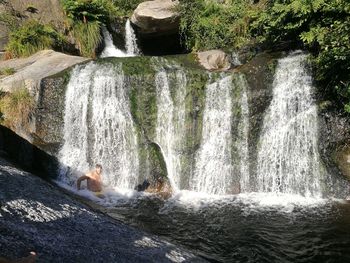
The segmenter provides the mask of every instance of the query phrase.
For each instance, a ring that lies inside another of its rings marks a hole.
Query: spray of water
[[[128,56],[126,53],[119,49],[114,45],[112,36],[105,27],[104,29],[103,27],[102,31],[104,42],[105,47],[100,56],[101,58],[110,57],[124,57]]]
[[[202,141],[199,151],[196,156],[196,167],[190,185],[191,190],[213,194],[225,194],[231,183],[232,177],[232,156],[231,152],[232,142],[231,128],[232,110],[232,100],[231,98],[232,76],[224,76],[213,83],[207,85],[206,90],[206,99],[203,120]]]
[[[187,81],[186,75],[184,71],[178,70],[175,75],[176,77],[176,89],[175,98],[173,99],[171,95],[169,80],[167,73],[164,69],[160,69],[156,75],[155,82],[157,94],[157,114],[156,141],[162,150],[167,167],[168,177],[173,188],[175,190],[179,189],[181,181],[181,147],[183,143],[185,131],[185,97]]]
[[[64,143],[59,154],[60,161],[63,165],[61,172],[61,179],[72,182],[76,179],[76,173],[70,171],[72,170],[81,172],[86,171],[96,163],[101,163],[103,167],[103,181],[110,186],[117,186],[121,188],[134,188],[138,179],[138,168],[139,164],[137,138],[136,132],[130,111],[129,101],[124,86],[124,75],[120,65],[115,66],[109,65],[102,66],[92,63],[87,64],[89,65],[76,67],[67,88],[66,97],[65,119],[64,130]],[[71,167],[69,172],[63,167]]]
[[[322,195],[322,189],[321,185],[324,175],[318,150],[318,129],[317,108],[314,102],[313,93],[312,79],[305,65],[306,55],[302,54],[293,54],[283,59],[279,60],[273,85],[273,98],[265,116],[259,145],[260,147],[258,154],[258,190],[262,192],[279,192],[291,194],[300,194],[307,197],[317,197]]]
[[[130,20],[128,19],[125,25],[125,46],[126,52],[128,56],[137,56],[141,54],[137,44],[137,39],[133,28],[132,28]]]

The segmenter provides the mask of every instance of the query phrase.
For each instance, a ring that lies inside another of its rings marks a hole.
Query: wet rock
[[[198,58],[199,62],[205,69],[210,70],[227,70],[231,68],[231,63],[228,55],[224,52],[220,50],[211,50],[209,51],[199,52],[198,54]]]
[[[10,92],[16,88],[25,87],[33,94],[35,94],[37,90],[42,79],[48,76],[53,75],[66,69],[74,65],[89,60],[86,58],[80,57],[67,55],[62,53],[51,50],[43,50],[27,58],[23,58],[7,60],[0,63],[0,69],[7,68],[12,68],[16,70],[15,74],[0,79],[0,87],[1,91]]]
[[[175,10],[175,9],[179,2],[170,0],[157,0],[153,1],[147,1],[140,4],[135,10],[130,21],[139,28],[138,32],[141,34],[151,34],[164,35],[171,34],[178,31],[180,19],[179,14]]]
[[[345,177],[349,180],[350,180],[350,144],[347,144],[343,146],[335,152],[335,160],[340,170]]]
[[[203,262],[205,261],[186,251],[156,237],[142,232],[112,219],[76,201],[53,186],[37,177],[18,169],[0,158],[0,233],[0,256],[11,259],[25,257],[31,251],[36,251],[38,262],[185,262]]]

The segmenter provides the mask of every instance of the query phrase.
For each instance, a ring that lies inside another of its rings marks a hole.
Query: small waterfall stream
[[[231,135],[232,103],[230,91],[232,86],[232,76],[224,76],[213,83],[207,85],[203,121],[202,142],[199,151],[196,156],[196,166],[193,177],[190,183],[190,188],[195,191],[213,194],[225,194],[231,183],[232,177],[232,160],[231,156],[232,139]]]
[[[155,82],[157,94],[157,109],[158,107],[157,115],[156,136],[155,140],[162,149],[167,168],[168,176],[173,188],[176,190],[180,188],[181,178],[181,155],[180,150],[183,142],[185,131],[185,97],[187,81],[185,73],[181,70],[177,70],[175,75],[176,77],[176,88],[175,99],[172,99],[168,75],[164,69],[160,69],[157,73],[155,78]]]
[[[141,54],[137,44],[137,39],[134,30],[131,25],[131,23],[129,19],[127,19],[127,21],[125,25],[125,46],[126,52],[128,56],[137,56]]]
[[[124,78],[123,72],[120,64],[114,67],[111,65],[103,66],[90,63],[85,66],[76,67],[67,88],[64,130],[64,142],[59,155],[61,156],[60,160],[63,165],[72,168],[73,172],[61,169],[61,178],[67,181],[74,181],[77,175],[74,171],[85,172],[96,163],[102,163],[104,172],[103,179],[109,186],[117,186],[121,188],[134,188],[138,180],[138,168],[139,164],[137,139],[136,132],[130,111],[129,101],[125,91]]]
[[[317,197],[322,195],[322,188],[321,184],[324,175],[318,150],[318,131],[317,108],[313,98],[313,92],[312,79],[306,68],[306,55],[300,54],[293,54],[281,60],[280,58],[276,71],[273,87],[273,98],[265,116],[260,141],[260,148],[258,154],[258,190],[264,192],[278,192],[296,194],[307,196]]]
[[[102,31],[104,42],[105,47],[100,56],[101,58],[110,57],[126,57],[127,55],[125,52],[119,49],[114,45],[112,36],[110,32],[105,28],[103,28]]]
[[[105,47],[100,56],[101,58],[110,57],[128,57],[137,56],[141,55],[141,52],[138,47],[137,43],[137,39],[133,28],[132,27],[129,18],[126,22],[125,27],[125,51],[119,49],[115,46],[113,42],[113,38],[110,32],[104,27],[102,31],[104,42]]]

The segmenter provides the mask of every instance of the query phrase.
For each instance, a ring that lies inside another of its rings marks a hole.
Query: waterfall
[[[232,107],[231,91],[232,83],[232,76],[222,76],[219,80],[207,85],[206,89],[205,106],[203,116],[202,141],[198,152],[195,159],[196,165],[193,177],[190,183],[191,190],[213,194],[225,194],[230,186],[232,178],[232,153],[231,155],[232,139],[231,131]]]
[[[240,188],[240,192],[246,192],[250,190],[251,184],[250,180],[249,163],[249,144],[248,140],[249,136],[249,116],[248,93],[248,83],[243,75],[238,75],[235,82],[236,86],[242,89],[239,100],[241,112],[240,120],[238,124],[236,141],[235,143],[238,150],[237,156],[239,157],[239,162],[238,167],[236,166],[235,170],[240,172],[240,183],[239,181]]]
[[[176,79],[175,96],[174,101],[171,95],[169,80],[167,72],[163,69],[160,69],[156,75],[155,82],[157,94],[157,112],[156,141],[162,150],[167,167],[168,177],[175,191],[180,188],[181,180],[181,145],[182,147],[185,133],[185,99],[187,80],[185,72],[181,70],[177,70],[175,75]]]
[[[322,195],[321,182],[323,179],[323,170],[318,150],[318,130],[317,107],[313,98],[313,92],[312,79],[306,68],[306,63],[307,55],[296,53],[279,60],[273,85],[273,98],[265,116],[259,144],[257,178],[258,190],[262,192],[278,192],[296,194],[317,197]]]
[[[125,46],[126,52],[128,56],[135,56],[140,55],[141,52],[140,51],[137,45],[137,41],[135,33],[133,28],[132,27],[129,19],[127,19],[127,21],[125,25]]]
[[[138,151],[138,145],[136,132],[130,111],[129,100],[125,90],[124,79],[124,75],[120,65],[115,66],[109,65],[98,65],[91,62],[85,66],[79,66],[75,68],[67,87],[66,96],[64,124],[64,143],[59,153],[60,161],[63,165],[61,172],[61,179],[67,182],[73,182],[77,175],[73,172],[68,171],[63,167],[69,167],[72,171],[85,172],[96,163],[101,163],[103,167],[103,181],[111,186],[117,186],[121,188],[134,188],[138,180],[138,168],[139,164]]]
[[[104,26],[102,30],[102,31],[104,42],[105,47],[100,56],[101,58],[110,57],[126,57],[127,55],[126,53],[119,49],[114,45],[112,36]]]

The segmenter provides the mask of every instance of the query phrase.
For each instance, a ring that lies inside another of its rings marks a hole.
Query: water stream
[[[273,85],[273,98],[270,106],[265,116],[260,141],[260,149],[258,153],[258,190],[264,192],[277,192],[299,194],[306,196],[311,196],[318,197],[322,196],[322,184],[325,176],[318,150],[318,130],[317,107],[314,101],[313,94],[312,78],[306,67],[306,55],[302,54],[293,54],[283,59],[279,60]]]
[[[194,84],[188,72],[178,64],[161,59],[153,59],[154,73],[148,82],[153,87],[144,87],[154,94],[155,111],[154,132],[149,138],[160,147],[166,166],[168,177],[175,191],[174,196],[165,201],[147,193],[139,193],[132,190],[143,176],[150,173],[151,160],[149,151],[144,155],[146,171],[140,171],[140,141],[131,111],[129,92],[133,87],[138,93],[143,84],[140,80],[133,82],[125,76],[122,67],[122,59],[115,59],[116,63],[100,63],[92,62],[75,67],[67,87],[63,133],[64,141],[58,157],[62,164],[59,180],[67,185],[73,185],[78,176],[98,162],[102,163],[104,184],[125,189],[114,191],[106,190],[104,199],[90,198],[102,205],[111,216],[182,245],[213,262],[346,262],[350,260],[350,205],[344,201],[327,199],[331,183],[325,179],[329,175],[323,166],[318,149],[318,120],[311,75],[307,67],[307,55],[300,53],[293,53],[278,61],[272,88],[272,100],[263,115],[261,130],[257,137],[257,160],[251,160],[251,110],[254,105],[250,100],[251,90],[244,75],[239,73],[208,73],[209,81],[203,87],[203,103],[191,101],[189,85]],[[200,137],[191,155],[186,152],[189,148],[188,136],[192,136],[188,127],[194,112],[200,112]]]
[[[101,58],[110,57],[126,57],[127,55],[125,52],[119,49],[114,45],[112,36],[110,32],[105,28],[103,28],[102,31],[104,42],[105,47],[100,56]]]
[[[103,180],[110,186],[117,186],[121,188],[133,188],[136,184],[138,180],[138,145],[136,132],[130,111],[129,101],[125,91],[123,70],[122,72],[120,64],[114,67],[108,66],[102,66],[92,63],[82,66],[75,67],[71,80],[68,85],[66,95],[66,105],[64,129],[64,142],[59,154],[60,161],[63,165],[60,172],[62,178],[72,183],[81,172],[86,172],[97,163],[102,163],[104,172]],[[70,170],[65,169],[69,166]]]
[[[196,156],[196,165],[193,177],[190,182],[190,189],[194,191],[203,192],[210,194],[225,194],[231,183],[233,170],[232,169],[232,161],[231,152],[232,142],[231,129],[232,107],[232,101],[230,91],[232,84],[232,76],[225,76],[212,83],[207,85],[203,120],[202,141],[201,146]]]
[[[104,41],[104,45],[105,47],[100,56],[101,58],[110,57],[131,57],[141,55],[141,52],[138,47],[136,35],[133,28],[132,27],[129,18],[126,22],[125,27],[125,46],[124,50],[122,50],[118,48],[114,45],[113,38],[110,32],[104,27],[102,30],[103,37]]]
[[[132,56],[136,56],[141,54],[137,44],[137,39],[133,28],[132,28],[130,20],[128,19],[125,25],[125,47],[127,55]]]
[[[155,78],[155,82],[157,94],[157,109],[158,107],[157,115],[156,136],[155,140],[161,148],[162,150],[167,167],[168,177],[175,191],[180,188],[181,178],[181,147],[184,141],[185,127],[185,95],[187,82],[185,72],[181,70],[176,70],[175,77],[176,78],[175,95],[174,100],[171,95],[169,80],[167,73],[164,69],[160,69],[156,74]]]

